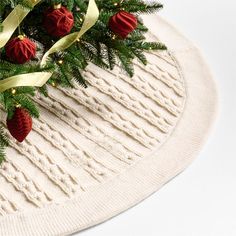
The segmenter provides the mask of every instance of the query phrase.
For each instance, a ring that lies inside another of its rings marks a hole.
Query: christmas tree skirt
[[[216,113],[217,96],[214,82],[208,69],[197,48],[161,18],[147,16],[143,18],[151,30],[147,37],[154,41],[159,39],[167,45],[169,51],[153,52],[147,55],[149,64],[145,67],[135,62],[135,76],[131,78],[127,76],[118,67],[113,71],[105,71],[93,65],[86,70],[85,76],[90,86],[86,89],[80,87],[70,90],[58,88],[50,88],[49,98],[41,96],[35,98],[41,110],[40,118],[34,120],[33,130],[24,142],[20,144],[11,139],[10,148],[7,149],[7,157],[0,170],[0,235],[20,236],[53,235],[68,235],[103,222],[135,205],[159,189],[171,179],[181,172],[191,163],[206,139],[215,117]]]

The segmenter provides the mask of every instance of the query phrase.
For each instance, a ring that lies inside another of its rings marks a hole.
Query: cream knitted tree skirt
[[[50,89],[50,98],[40,97],[36,99],[42,114],[39,120],[34,120],[33,132],[24,143],[20,144],[12,141],[7,152],[7,160],[0,169],[0,235],[7,236],[19,236],[68,235],[104,221],[133,206],[154,192],[187,167],[192,161],[206,139],[209,129],[213,122],[216,111],[216,90],[209,71],[197,49],[170,25],[160,18],[148,16],[144,18],[152,32],[147,36],[153,40],[161,39],[170,49],[166,52],[154,52],[148,55],[149,63],[146,68],[135,62],[136,76],[129,78],[121,72],[119,68],[111,72],[106,71],[91,65],[86,73],[87,80],[90,85],[88,89],[79,88],[74,90]]]

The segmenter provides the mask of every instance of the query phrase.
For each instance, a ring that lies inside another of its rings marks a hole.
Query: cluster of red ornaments
[[[71,12],[64,7],[58,6],[49,9],[45,12],[43,20],[43,25],[48,34],[54,37],[60,37],[64,36],[70,32],[74,24],[74,18]],[[8,59],[14,63],[23,64],[29,61],[35,57],[36,53],[36,44],[25,36],[21,35],[17,37],[10,40],[5,46],[6,55]],[[32,129],[32,119],[30,115],[27,110],[23,108],[17,107],[14,112],[14,116],[7,120],[7,126],[9,131],[14,138],[19,142],[23,142]]]
[[[72,29],[74,25],[74,18],[72,13],[66,8],[60,5],[57,5],[53,7],[48,9],[44,14],[43,21],[43,25],[48,34],[54,37],[62,37],[68,34]],[[20,35],[20,36],[14,38],[7,43],[5,47],[6,55],[8,59],[14,63],[23,64],[29,61],[35,57],[36,51],[36,44],[25,36]],[[17,107],[12,118],[7,120],[7,125],[8,129],[13,137],[19,142],[23,142],[32,129],[32,119],[27,110]],[[137,18],[133,15],[127,12],[122,10],[110,18],[108,25],[110,30],[121,39],[125,39],[128,35],[136,29],[138,23]]]
[[[74,23],[74,18],[72,13],[68,9],[64,7],[59,5],[60,6],[49,8],[44,14],[43,21],[43,25],[48,34],[54,37],[62,37],[66,35],[70,32],[73,27]],[[5,47],[6,51],[6,55],[10,61],[19,64],[23,64],[29,61],[35,57],[36,51],[36,44],[25,36],[21,35],[15,38],[14,38],[7,43]],[[137,25],[137,18],[132,14],[122,10],[110,18],[108,25],[109,25],[110,30],[121,38],[124,39],[132,32],[136,29]]]
[[[48,34],[54,37],[60,37],[64,36],[70,32],[74,24],[74,19],[73,14],[66,8],[59,5],[49,8],[45,13],[43,19],[43,25]],[[29,61],[35,57],[36,51],[36,44],[25,36],[21,35],[15,38],[14,38],[7,43],[5,47],[6,51],[6,55],[9,60],[15,63],[19,64],[23,64]]]

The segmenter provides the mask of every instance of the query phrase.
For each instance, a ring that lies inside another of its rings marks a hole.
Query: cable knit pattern
[[[11,214],[18,211],[19,209],[17,205],[13,202],[6,198],[8,197],[4,196],[1,192],[0,194],[0,215],[5,216],[3,215]]]
[[[87,138],[91,140],[101,147],[106,149],[106,151],[110,152],[114,155],[119,159],[126,161],[127,158],[129,160],[135,158],[135,156],[141,156],[136,150],[131,147],[127,147],[126,143],[122,143],[117,139],[113,137],[106,133],[106,129],[102,129],[98,127],[95,123],[93,124],[89,121],[89,117],[86,119],[82,117],[82,114],[76,115],[78,113],[74,109],[67,106],[61,101],[59,102],[54,99],[52,94],[51,98],[47,98],[40,96],[37,101],[37,103],[48,110],[47,112],[53,112],[53,114],[72,127]],[[117,148],[110,149],[111,145],[112,147],[116,146]],[[119,145],[119,150],[118,148]]]
[[[166,53],[148,55],[154,59],[158,57],[162,62],[157,65],[151,63],[146,68],[136,62],[136,70],[142,70],[142,77],[138,72],[132,79],[120,73],[118,68],[113,72],[106,72],[94,66],[90,66],[85,75],[90,85],[89,89],[78,88],[70,90],[62,89],[52,90],[51,96],[47,98],[40,96],[35,100],[46,110],[39,120],[35,120],[31,137],[21,144],[12,141],[11,147],[30,161],[30,165],[34,165],[58,188],[69,197],[81,194],[89,188],[115,176],[129,165],[133,164],[145,155],[147,151],[150,152],[163,143],[174,127],[184,107],[185,95],[184,84],[180,76],[176,77],[165,71],[165,63],[171,65],[176,74],[179,75],[173,59]],[[28,177],[12,163],[8,161],[2,165],[0,174],[19,191],[25,195],[25,199],[39,208],[52,200],[36,183],[38,179]],[[38,134],[50,149],[44,149],[32,138]],[[76,133],[77,133],[82,142],[76,142]],[[59,119],[58,126],[53,120]],[[73,173],[76,168],[81,173]],[[67,130],[66,126],[70,126],[71,132]]]
[[[86,148],[81,147],[80,148],[78,144],[75,144],[71,141],[67,135],[61,133],[53,127],[48,125],[47,123],[42,123],[42,121],[38,119],[35,123],[35,131],[39,133],[44,137],[54,146],[63,153],[68,160],[77,167],[81,167],[97,180],[101,179],[104,174],[103,169],[107,171],[115,172],[114,170],[110,169],[103,164],[96,160],[96,159],[95,155],[86,150]],[[49,135],[44,136],[46,131]],[[77,156],[81,157],[78,160]]]
[[[103,222],[133,206],[159,189],[181,172],[191,163],[203,144],[216,114],[217,99],[215,86],[207,66],[195,47],[170,25],[160,18],[152,16],[143,16],[147,26],[152,29],[147,36],[148,40],[153,41],[159,40],[168,46],[168,51],[160,52],[153,51],[147,54],[148,66],[143,66],[138,61],[134,61],[135,77],[129,78],[118,66],[112,71],[107,71],[90,64],[84,74],[89,85],[87,89],[78,86],[71,90],[49,87],[49,97],[38,95],[33,98],[40,110],[40,118],[33,120],[32,130],[23,143],[19,143],[11,139],[10,146],[7,150],[7,160],[0,166],[0,236],[65,236]],[[6,118],[2,114],[0,121],[5,124]],[[1,113],[5,114],[1,106]]]
[[[48,203],[52,200],[51,199],[38,185],[27,176],[26,175],[19,167],[10,161],[9,160],[5,162],[4,162],[0,171],[1,175],[5,177],[7,181],[8,181],[12,184],[13,184],[16,189],[24,194],[27,199],[38,207],[41,207],[47,203]]]
[[[51,149],[43,149],[37,146],[37,142],[28,139],[21,144],[12,142],[11,146],[31,162],[35,166],[69,197],[81,193],[90,187],[116,175],[127,165],[133,164],[145,155],[148,150],[153,150],[163,142],[174,127],[184,107],[185,95],[184,85],[180,76],[176,78],[168,73],[162,65],[149,64],[146,68],[136,62],[136,68],[143,71],[148,77],[137,74],[132,79],[118,72],[118,68],[113,72],[106,72],[92,65],[84,74],[91,86],[87,89],[79,88],[68,90],[59,88],[48,98],[40,96],[36,99],[41,106],[48,110],[48,114],[42,116],[39,120],[35,120],[33,129]],[[35,181],[28,178],[15,167],[13,163],[5,162],[1,168],[0,174],[6,178],[16,189],[24,194],[27,200],[39,207],[52,200],[36,185]],[[161,53],[161,56],[153,53],[153,57],[164,57],[165,61],[161,58],[163,64],[167,63],[171,65],[173,70],[177,70],[175,63],[167,53]],[[70,139],[70,135],[76,135],[77,131],[81,136],[83,144]],[[54,117],[58,117],[62,124],[55,126],[55,122],[47,122]],[[72,127],[72,133],[61,130],[60,125]],[[61,164],[53,153],[60,152],[62,157]],[[78,168],[82,177],[71,172],[74,168]],[[28,182],[34,190],[29,191],[26,187]],[[101,157],[108,153],[110,160]],[[98,148],[98,152],[90,153],[94,148]],[[134,144],[141,147],[134,150]],[[16,177],[19,171],[21,178]],[[85,109],[87,114],[81,114]],[[63,165],[66,161],[67,165]]]
[[[22,144],[11,140],[9,151],[10,155],[8,159],[0,168],[0,181],[6,182],[12,194],[17,194],[13,201],[0,192],[0,215],[4,216],[36,208],[41,208],[54,203],[60,203],[77,196],[81,196],[92,189],[116,177],[157,149],[165,142],[174,129],[183,112],[186,96],[184,82],[177,65],[169,52],[152,53],[147,56],[151,64],[145,67],[135,61],[136,75],[131,79],[117,68],[113,71],[105,71],[91,64],[84,73],[89,85],[88,89],[77,87],[71,90],[49,87],[49,98],[39,95],[34,99],[39,105],[41,112],[41,117],[33,121],[33,131]]]

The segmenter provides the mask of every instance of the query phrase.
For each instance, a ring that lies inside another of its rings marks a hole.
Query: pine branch
[[[0,125],[0,165],[5,159],[5,149],[9,144],[9,142],[7,136],[6,137],[4,129],[2,125]]]
[[[48,92],[47,85],[45,85],[43,86],[38,88],[38,91],[43,95],[46,97],[48,97]]]
[[[133,77],[134,73],[134,71],[133,64],[132,64],[130,59],[128,58],[123,54],[119,52],[118,53],[118,57],[121,63],[121,67],[127,72],[130,77]]]
[[[97,0],[97,3],[100,9],[101,9],[113,12],[113,13],[117,11],[119,9],[124,9],[129,12],[135,13],[139,13],[145,14],[143,13],[149,14],[158,11],[163,8],[163,5],[154,1],[150,1],[146,2],[141,0],[126,0],[120,3],[117,3],[117,1],[111,0],[103,1],[105,0]]]
[[[32,117],[38,118],[39,116],[39,112],[37,107],[31,98],[31,96],[34,96],[35,90],[34,88],[28,87],[18,87],[20,88],[15,88],[15,92],[14,94],[9,90],[2,93],[0,101],[4,107],[8,114],[8,118],[10,119],[13,117],[16,106],[18,106],[20,105],[21,107],[26,109]]]
[[[21,105],[21,107],[26,109],[32,117],[37,118],[39,117],[39,111],[36,105],[29,96],[28,96],[24,94],[18,94],[20,95],[15,95],[14,98],[15,102]]]
[[[128,12],[136,13],[141,14],[151,14],[156,12],[162,9],[163,7],[163,5],[159,3],[153,2],[147,2],[147,3],[143,1],[133,0],[129,0],[131,1],[125,1],[120,5],[124,8],[128,10]]]
[[[111,70],[113,70],[116,64],[116,56],[115,52],[112,48],[108,47],[107,48],[107,56],[109,64],[110,71]]]

